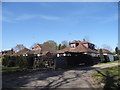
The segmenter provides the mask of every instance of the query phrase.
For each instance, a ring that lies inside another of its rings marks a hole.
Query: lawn
[[[93,74],[93,77],[99,82],[97,83],[101,83],[101,84],[105,90],[107,88],[113,89],[117,89],[119,87],[120,89],[120,77],[119,73],[120,65],[119,66],[115,66],[103,69],[95,71]]]

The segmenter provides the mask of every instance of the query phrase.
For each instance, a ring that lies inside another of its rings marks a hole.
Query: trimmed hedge
[[[18,66],[22,68],[32,68],[33,67],[34,57],[32,56],[27,56],[29,57],[23,56],[13,56],[5,55],[4,57],[3,55],[2,61],[2,65],[8,67],[14,67]]]
[[[42,68],[49,67],[53,66],[53,62],[52,58],[49,58],[45,56],[39,56],[41,57],[31,55],[29,56],[12,56],[6,55],[2,57],[2,65],[8,67],[17,67],[29,69],[33,69]]]

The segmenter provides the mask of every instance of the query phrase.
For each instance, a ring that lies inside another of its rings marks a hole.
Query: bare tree
[[[35,43],[29,48],[31,49],[36,45],[40,43]]]
[[[69,44],[70,43],[66,40],[65,40],[61,41],[61,43],[62,47],[63,45],[68,46]]]
[[[106,49],[110,51],[113,51],[111,47],[109,45],[103,44],[102,47],[104,49]]]
[[[66,40],[62,40],[64,41],[61,41],[61,49],[62,49],[66,48],[69,44],[70,43]]]
[[[100,49],[100,47],[96,45],[95,44],[95,49]]]
[[[24,49],[25,48],[27,48],[22,44],[18,44],[12,49],[16,52],[17,52]]]
[[[90,40],[89,36],[85,36],[83,39],[83,41],[90,41]]]

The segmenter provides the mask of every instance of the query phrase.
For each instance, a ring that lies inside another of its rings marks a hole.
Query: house
[[[106,49],[102,49],[103,55],[108,56],[110,61],[114,61],[114,57],[113,53]]]
[[[70,66],[85,65],[92,65],[99,62],[100,61],[98,57],[98,50],[95,49],[95,45],[93,43],[86,41],[79,41],[73,40],[75,41],[70,42],[69,46],[61,50],[57,51],[57,58],[55,60],[55,65],[57,68],[61,67],[59,68]]]
[[[76,52],[76,55],[80,53],[84,54],[88,54],[92,56],[98,56],[98,52],[95,48],[95,45],[93,43],[86,41],[77,41],[75,40],[71,42],[70,45],[62,50],[59,50],[57,53],[57,57],[62,56],[70,56],[74,53],[75,54]]]
[[[9,55],[11,56],[16,52],[12,49],[10,50],[1,51],[0,56]]]
[[[32,48],[33,49],[26,54],[31,55],[31,54],[39,56],[44,56],[45,55],[49,57],[50,56],[54,54],[56,54],[56,50],[53,49],[45,45],[41,44],[38,44],[36,45]]]
[[[13,54],[13,56],[26,56],[27,54],[30,50],[27,48],[25,48]]]

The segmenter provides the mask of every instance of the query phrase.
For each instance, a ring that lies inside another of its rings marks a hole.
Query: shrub
[[[37,57],[33,56],[26,56],[28,57],[24,56],[10,56],[6,55],[8,56],[4,56],[2,62],[3,60],[2,65],[8,67],[12,67],[16,66],[17,68],[17,66],[21,68],[31,69],[36,68],[38,68],[43,67],[41,68],[46,67],[44,66],[48,64],[50,66],[53,64],[48,57],[44,56],[40,57],[35,56]],[[35,59],[36,57],[36,61]]]
[[[114,61],[119,60],[119,57],[118,56],[114,56]]]
[[[2,65],[4,66],[8,66],[10,58],[10,56],[8,55],[4,55],[2,59]]]
[[[14,67],[15,66],[15,62],[13,60],[9,60],[8,63],[8,65],[6,66],[10,67]]]
[[[27,68],[33,68],[34,58],[33,56],[28,56],[27,58],[26,56],[27,62]]]
[[[19,56],[18,61],[19,59],[18,66],[22,68],[27,68],[27,60],[26,56]]]

